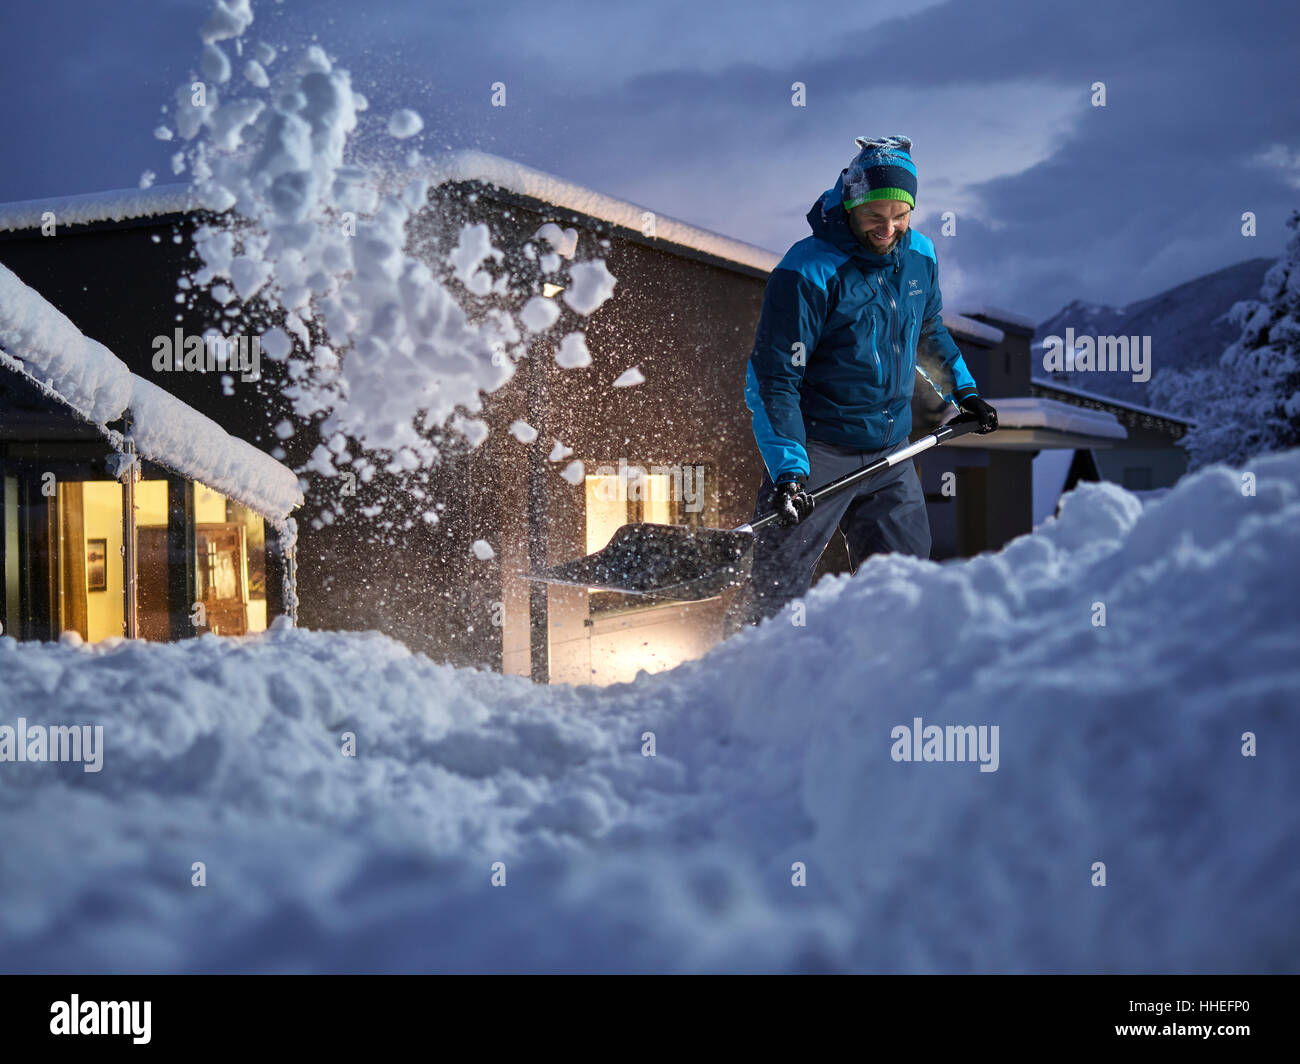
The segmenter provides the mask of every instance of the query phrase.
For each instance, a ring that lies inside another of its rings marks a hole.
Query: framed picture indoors
[[[107,590],[107,540],[103,538],[95,538],[86,540],[86,566],[87,590],[91,592]]]

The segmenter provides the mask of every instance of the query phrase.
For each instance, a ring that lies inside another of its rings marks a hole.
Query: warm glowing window
[[[196,483],[194,505],[196,602],[202,603],[206,629],[216,634],[241,635],[266,630],[267,623],[265,523],[260,516],[246,507],[203,485]]]
[[[621,460],[596,466],[585,478],[586,525],[586,554],[594,553],[607,545],[618,528],[629,523],[652,523],[699,526],[716,517],[716,490],[703,465],[632,463]],[[611,592],[592,591],[588,600],[593,611],[644,605],[643,599]]]

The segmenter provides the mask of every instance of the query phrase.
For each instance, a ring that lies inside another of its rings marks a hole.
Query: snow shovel
[[[748,524],[729,530],[646,523],[627,524],[617,530],[606,547],[591,555],[526,575],[527,579],[539,582],[621,592],[654,600],[696,601],[711,598],[746,582],[750,576],[755,531],[780,519],[779,511],[772,511]],[[908,446],[826,484],[810,494],[815,503],[855,485],[948,440],[978,430],[978,419],[965,413]]]

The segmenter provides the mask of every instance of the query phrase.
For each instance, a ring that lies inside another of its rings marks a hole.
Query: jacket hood
[[[843,207],[843,184],[845,171],[841,171],[834,187],[825,191],[812,206],[806,216],[814,235],[854,258],[862,260],[869,267],[882,268],[898,266],[901,253],[910,246],[911,231],[910,226],[897,244],[888,254],[880,255],[861,244],[853,234],[849,226],[847,213]]]

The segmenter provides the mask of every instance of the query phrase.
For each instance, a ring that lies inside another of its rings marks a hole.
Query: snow
[[[130,402],[132,421],[128,437],[134,440],[138,451],[155,461],[204,484],[279,522],[304,501],[294,472],[254,446],[225,432],[219,425],[149,381],[133,374]]]
[[[625,371],[613,382],[612,386],[618,388],[630,387],[639,385],[645,382],[645,378],[641,371],[636,367],[632,367]]]
[[[655,216],[656,243],[675,244],[726,261],[769,273],[780,262],[781,255],[671,218],[639,205],[603,194],[506,158],[475,150],[452,150],[426,161],[422,171],[435,183],[479,181],[641,233],[647,212]]]
[[[1174,414],[1168,411],[1164,411],[1119,400],[1107,395],[1089,391],[1069,385],[1060,384],[1055,381],[1034,376],[1031,380],[1031,388],[1064,393],[1086,399],[1096,400],[1108,405],[1159,418],[1176,421],[1189,425],[1196,425],[1184,416]]]
[[[518,357],[499,357],[519,330],[508,314],[469,312],[424,261],[408,253],[408,222],[427,202],[427,180],[415,172],[398,182],[391,165],[364,166],[344,161],[365,100],[319,45],[311,45],[277,81],[275,90],[258,93],[254,81],[240,86],[249,96],[221,101],[210,90],[206,107],[192,106],[186,84],[177,87],[171,118],[184,139],[193,141],[185,157],[206,202],[232,212],[195,238],[202,265],[193,282],[219,300],[230,299],[224,315],[235,332],[258,334],[279,322],[302,342],[299,351],[286,353],[294,413],[317,420],[324,440],[341,433],[363,450],[385,458],[390,472],[410,471],[435,464],[442,453],[425,432],[448,424],[472,426],[483,397],[512,377]],[[471,297],[505,296],[510,277],[480,268],[487,258],[503,259],[486,224],[466,227],[445,261]],[[242,7],[220,17],[237,36],[249,25]],[[304,320],[309,315],[319,323],[325,340],[308,338]],[[410,132],[417,119],[413,114],[396,119],[396,132]],[[334,465],[324,452],[310,466],[326,475]],[[274,57],[254,48],[255,59],[264,64]]]
[[[0,765],[6,860],[0,866],[0,970],[39,972],[1194,972],[1293,971],[1300,940],[1293,909],[1300,882],[1294,851],[1300,795],[1296,593],[1278,564],[1300,550],[1300,452],[1255,462],[1258,495],[1243,496],[1239,471],[1215,466],[1144,502],[1113,484],[1086,484],[1065,498],[1061,516],[998,552],[943,565],[902,556],[874,556],[855,576],[826,579],[807,595],[804,624],[783,615],[674,670],[608,688],[538,687],[523,678],[436,665],[380,634],[301,631],[278,622],[264,635],[155,644],[117,640],[88,645],[0,642],[0,723],[103,725],[102,771],[36,762]],[[892,760],[893,729],[925,724],[998,726],[999,767]],[[193,862],[205,862],[207,887],[190,886]],[[1095,861],[1106,863],[1107,886],[1091,886]],[[1257,756],[1241,756],[1245,732],[1257,735]],[[807,886],[791,885],[795,861],[806,867]],[[1106,626],[1091,624],[1097,601],[1107,606]]]
[[[259,343],[261,352],[274,361],[284,361],[293,349],[292,341],[286,332],[277,325],[263,333],[260,338]]]
[[[1037,324],[1029,318],[997,306],[985,303],[968,306],[964,306],[960,312],[961,317],[974,317],[982,315],[991,319],[1028,330],[1031,334],[1037,329]]]
[[[219,46],[214,43],[207,43],[203,46],[200,64],[201,71],[208,80],[217,84],[223,84],[229,80],[231,75],[231,63]]]
[[[556,255],[562,258],[571,260],[576,252],[578,237],[578,231],[571,227],[562,229],[552,221],[540,226],[533,238],[543,240],[550,245]]]
[[[575,311],[585,316],[589,315],[612,296],[616,278],[608,270],[603,260],[596,260],[591,262],[574,264],[569,271],[570,284],[562,294],[563,301]]]
[[[575,486],[582,484],[585,476],[585,467],[583,462],[576,459],[568,464],[560,472],[560,476],[569,483]]]
[[[535,441],[538,435],[538,431],[524,421],[516,420],[509,427],[510,432],[520,443],[529,444]]]
[[[391,115],[388,122],[388,131],[390,135],[398,139],[406,139],[419,133],[423,127],[423,120],[418,113],[410,109],[400,109]]]
[[[147,189],[127,189],[80,195],[17,201],[0,205],[0,231],[17,231],[41,228],[43,213],[53,212],[56,223],[60,226],[188,213],[213,206],[208,196],[183,184],[154,185]]]
[[[940,315],[943,325],[953,334],[987,343],[991,346],[999,344],[1005,339],[1005,333],[995,327],[944,309]]]
[[[126,365],[101,343],[84,336],[70,320],[6,267],[0,263],[0,345],[12,356],[22,360],[26,372],[55,391],[90,421],[101,424],[116,420],[127,406],[132,389],[131,374]]]
[[[593,360],[585,341],[585,333],[576,331],[566,335],[562,340],[555,354],[555,361],[562,368],[568,369],[581,368],[592,364]]]
[[[1000,429],[1023,428],[1036,428],[1116,439],[1126,439],[1128,432],[1115,416],[1109,412],[1080,407],[1047,398],[999,398],[990,400],[997,412]]]
[[[548,457],[548,461],[553,462],[558,462],[572,455],[574,450],[568,447],[558,440],[554,440],[554,445]]]
[[[226,433],[214,422],[150,382],[130,372],[124,363],[105,346],[83,335],[68,318],[4,266],[0,264],[0,345],[7,354],[6,368],[26,374],[97,426],[112,440],[107,424],[118,420],[129,408],[132,420],[129,436],[142,456],[208,485],[280,523],[302,500],[295,473],[255,447]]]
[[[495,556],[495,552],[488,542],[482,539],[474,540],[471,546],[471,551],[476,558],[480,560],[489,560]]]
[[[201,40],[206,44],[240,37],[254,20],[249,0],[216,0],[213,11],[200,31]]]
[[[519,320],[525,329],[535,333],[544,331],[554,324],[560,314],[560,310],[554,300],[541,296],[535,296],[529,299],[519,314]]]

